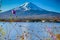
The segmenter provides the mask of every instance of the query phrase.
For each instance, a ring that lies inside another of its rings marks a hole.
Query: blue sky
[[[2,11],[6,11],[14,8],[17,7],[26,2],[31,2],[38,6],[38,7],[42,8],[46,10],[58,12],[60,13],[60,0],[2,0],[2,9],[1,7]]]

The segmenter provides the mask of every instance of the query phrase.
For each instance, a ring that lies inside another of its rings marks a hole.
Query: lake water
[[[60,23],[48,22],[0,22],[0,40],[24,40],[22,39],[27,40],[46,40],[48,38],[52,40],[53,40],[50,36],[49,32],[47,32],[48,29],[46,28],[50,28],[51,32],[54,34],[60,34]],[[22,38],[23,37],[25,38]]]

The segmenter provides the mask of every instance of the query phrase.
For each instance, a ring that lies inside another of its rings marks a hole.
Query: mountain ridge
[[[60,13],[49,11],[45,10],[41,8],[40,8],[34,4],[32,3],[24,3],[24,4],[17,8],[15,8],[11,10],[1,13],[0,14],[0,19],[8,20],[12,19],[16,20],[27,19],[31,20],[29,19],[48,19],[48,20],[52,19],[56,20],[56,19],[60,20]],[[15,12],[15,14],[12,13],[12,10],[16,11]],[[39,17],[39,15],[40,15],[40,16]]]

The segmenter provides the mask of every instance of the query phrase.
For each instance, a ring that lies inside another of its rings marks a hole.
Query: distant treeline
[[[7,20],[9,19],[4,20],[6,19],[0,19],[1,22],[44,22],[42,21],[47,22],[60,22],[60,20],[50,19],[21,19],[17,20],[16,18],[16,20],[12,19]]]

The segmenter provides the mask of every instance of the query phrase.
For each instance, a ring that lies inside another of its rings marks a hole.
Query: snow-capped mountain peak
[[[22,5],[21,6],[23,9],[28,10],[38,10],[43,11],[45,10],[39,7],[33,3],[29,2],[27,2]]]
[[[30,9],[26,7],[28,6],[27,5],[30,3],[28,2],[25,3],[14,9],[15,10],[25,10],[25,11]]]
[[[30,2],[26,2],[23,6],[23,7],[25,10],[29,10],[29,8],[27,8],[27,6],[29,3]]]
[[[30,2],[26,2],[25,4],[24,2],[24,7],[26,7],[29,3]]]
[[[40,8],[38,7],[32,3],[30,2],[25,2],[27,3],[23,3],[25,4],[21,6],[26,10],[38,10]]]
[[[14,9],[17,10],[21,10],[25,11],[30,10],[37,10],[44,11],[42,10],[44,9],[40,8],[34,4],[30,2],[25,2],[25,3]]]

